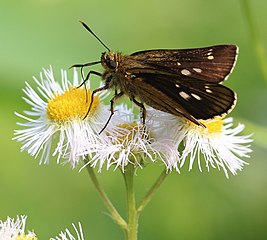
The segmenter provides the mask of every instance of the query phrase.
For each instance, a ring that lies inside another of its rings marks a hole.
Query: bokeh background
[[[238,103],[231,116],[247,125],[245,134],[254,133],[253,153],[248,161],[250,165],[236,175],[226,179],[223,173],[216,170],[200,173],[197,168],[190,172],[184,169],[180,175],[176,173],[170,174],[159,191],[144,211],[140,220],[139,239],[151,239],[155,240],[170,239],[244,239],[267,239],[267,80],[266,76],[267,40],[267,1],[263,0],[244,1],[230,0],[202,0],[138,0],[132,1],[78,0],[74,1],[52,0],[25,0],[15,1],[1,0],[0,5],[0,113],[0,219],[5,220],[7,216],[15,217],[20,214],[28,214],[27,229],[35,231],[39,239],[47,239],[58,234],[62,230],[79,221],[83,224],[85,239],[123,239],[123,233],[111,220],[90,181],[86,171],[79,172],[67,166],[57,165],[54,158],[49,165],[39,165],[38,159],[34,159],[24,152],[20,152],[20,144],[11,140],[18,118],[14,116],[15,111],[21,112],[28,107],[22,100],[22,90],[26,81],[33,83],[32,76],[39,76],[42,67],[48,68],[51,64],[57,77],[61,68],[67,69],[72,64],[98,60],[104,48],[80,25],[79,20],[85,21],[111,49],[121,51],[126,54],[139,50],[161,48],[185,48],[205,46],[223,43],[234,43],[240,46],[240,53],[236,69],[226,84],[238,93]],[[125,215],[125,195],[122,177],[119,172],[103,171],[98,177],[117,208]],[[135,179],[138,199],[142,197],[162,170],[162,166],[155,164],[139,171]],[[99,85],[99,79],[94,77],[95,86]]]

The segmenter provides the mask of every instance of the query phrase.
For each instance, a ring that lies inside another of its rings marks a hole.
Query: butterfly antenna
[[[88,26],[88,24],[87,26],[84,22],[80,21],[80,22],[86,30],[92,34],[109,52],[110,50],[102,41]]]

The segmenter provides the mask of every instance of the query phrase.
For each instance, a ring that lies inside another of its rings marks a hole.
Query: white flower
[[[6,221],[2,222],[4,221],[0,220],[0,240],[37,240],[34,233],[32,232],[28,232],[26,235],[25,230],[26,220],[27,216],[17,216],[17,218],[16,220],[12,218],[8,217]]]
[[[48,163],[51,154],[57,157],[57,162],[63,159],[74,168],[85,156],[80,154],[86,149],[89,156],[93,150],[93,146],[103,139],[98,134],[106,122],[110,114],[108,109],[101,104],[99,95],[94,97],[94,101],[91,108],[90,113],[86,116],[91,100],[91,91],[86,92],[84,88],[76,88],[80,84],[77,71],[75,69],[73,80],[69,81],[67,77],[66,71],[61,70],[61,84],[56,81],[51,67],[47,70],[43,70],[40,75],[40,80],[34,79],[38,89],[34,90],[27,82],[24,91],[26,95],[24,98],[25,102],[31,106],[31,111],[24,111],[24,114],[15,113],[16,115],[23,119],[25,123],[17,123],[24,128],[16,131],[14,139],[22,143],[21,151],[25,150],[31,155],[35,157],[40,155],[40,162]]]
[[[153,131],[153,120],[152,116],[156,110],[147,110],[147,114],[145,127],[136,120],[136,116],[133,112],[133,109],[129,109],[124,105],[119,105],[116,110],[112,120],[114,125],[116,125],[113,129],[106,132],[107,136],[107,141],[103,145],[99,144],[97,150],[91,159],[88,164],[92,167],[98,166],[99,172],[105,164],[107,169],[108,169],[115,164],[115,169],[121,168],[123,172],[125,168],[128,164],[132,164],[138,167],[142,167],[148,162],[154,162],[158,159],[164,163],[168,171],[174,169],[179,172],[177,164],[179,160],[179,155],[175,144],[169,138],[154,138]]]
[[[75,233],[76,237],[73,236],[67,228],[65,231],[66,232],[62,232],[55,238],[50,238],[50,240],[84,240],[84,239],[81,223],[78,223],[79,227],[79,228],[78,230],[74,224],[72,224],[72,225],[75,231]]]
[[[229,118],[225,119],[217,118],[207,121],[201,121],[207,127],[205,128],[196,125],[188,121],[179,118],[176,122],[176,128],[179,133],[177,136],[177,142],[182,142],[184,146],[184,149],[181,156],[181,161],[180,168],[185,164],[187,157],[189,158],[189,170],[191,170],[195,161],[198,163],[198,167],[202,172],[201,164],[202,160],[201,155],[203,155],[205,164],[208,170],[212,167],[213,168],[223,169],[227,178],[228,178],[228,169],[233,175],[237,175],[237,170],[242,170],[243,166],[247,163],[240,158],[249,157],[248,153],[252,151],[249,144],[253,140],[249,139],[251,135],[243,136],[237,136],[244,129],[244,125],[240,124],[233,128],[233,119]]]

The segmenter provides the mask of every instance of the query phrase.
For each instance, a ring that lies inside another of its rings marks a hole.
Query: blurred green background
[[[48,68],[51,63],[57,76],[62,68],[66,69],[72,64],[99,60],[101,52],[106,50],[80,25],[79,20],[85,21],[111,49],[121,51],[126,54],[139,50],[161,48],[184,48],[205,46],[223,43],[234,43],[240,46],[240,54],[236,69],[226,84],[238,93],[238,103],[231,116],[247,124],[246,133],[254,132],[253,152],[248,160],[250,165],[236,175],[226,179],[223,173],[216,170],[200,174],[196,167],[191,173],[184,168],[181,174],[172,173],[140,217],[139,239],[151,239],[155,240],[170,239],[267,239],[267,107],[267,83],[255,50],[258,45],[258,53],[267,58],[267,52],[260,47],[267,49],[267,0],[252,0],[250,6],[251,18],[258,30],[252,34],[241,1],[229,0],[220,1],[214,0],[199,1],[195,0],[138,0],[132,1],[78,0],[74,1],[52,0],[25,0],[15,1],[1,0],[0,5],[0,85],[1,114],[0,119],[0,195],[0,219],[5,220],[7,215],[13,217],[19,214],[28,214],[27,229],[34,229],[39,239],[48,239],[73,223],[82,222],[86,239],[123,239],[123,235],[119,228],[112,222],[90,181],[86,171],[79,173],[67,166],[56,165],[54,158],[50,164],[40,166],[38,160],[19,150],[21,145],[11,140],[18,119],[14,114],[15,110],[21,113],[27,106],[21,98],[25,80],[33,84],[32,76],[39,76],[42,67]],[[122,177],[119,172],[105,171],[98,176],[117,208],[125,215],[125,195]],[[140,199],[162,170],[162,166],[156,164],[139,171],[136,177],[137,194]],[[262,46],[255,44],[258,37],[262,42]],[[96,87],[99,83],[99,79],[95,78]]]

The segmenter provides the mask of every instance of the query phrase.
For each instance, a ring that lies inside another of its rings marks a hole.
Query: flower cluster
[[[134,107],[130,108],[122,104],[117,106],[114,114],[104,130],[103,128],[110,117],[109,106],[103,103],[107,95],[95,95],[90,109],[91,97],[90,86],[86,88],[78,87],[80,83],[76,69],[72,81],[68,80],[66,71],[62,71],[61,85],[56,81],[51,68],[40,73],[40,80],[34,79],[37,86],[35,90],[28,83],[24,91],[25,95],[24,99],[31,107],[31,111],[26,111],[22,114],[16,113],[17,116],[23,119],[24,123],[17,123],[24,128],[15,131],[14,139],[22,143],[21,150],[25,150],[34,157],[40,156],[40,163],[48,163],[51,155],[56,156],[58,162],[68,163],[74,167],[87,158],[86,163],[100,171],[104,166],[108,169],[113,165],[115,169],[119,168],[123,171],[129,163],[141,168],[150,162],[161,161],[166,167],[167,171],[180,171],[187,161],[190,171],[196,161],[201,172],[203,163],[208,169],[213,168],[222,169],[228,178],[228,171],[235,175],[246,163],[240,158],[247,157],[251,151],[249,143],[253,140],[248,136],[239,135],[245,126],[241,124],[233,127],[233,118],[216,118],[202,122],[206,127],[196,125],[183,118],[178,117],[149,108],[147,110],[145,126],[141,123]]]
[[[2,222],[4,221],[0,220],[0,240],[37,240],[36,236],[35,236],[34,232],[31,232],[25,233],[25,228],[27,216],[18,216],[16,220],[12,218],[8,217],[6,221]]]
[[[21,216],[17,216],[17,219],[12,218],[8,217],[6,221],[4,221],[0,220],[0,240],[37,240],[37,238],[34,232],[30,231],[29,230],[27,234],[25,231],[26,222],[27,216],[23,215]],[[72,225],[74,229],[75,233],[74,236],[67,228],[63,233],[63,230],[59,235],[54,238],[50,238],[50,240],[84,240],[83,232],[82,228],[81,223],[79,223],[77,228],[73,223]]]

